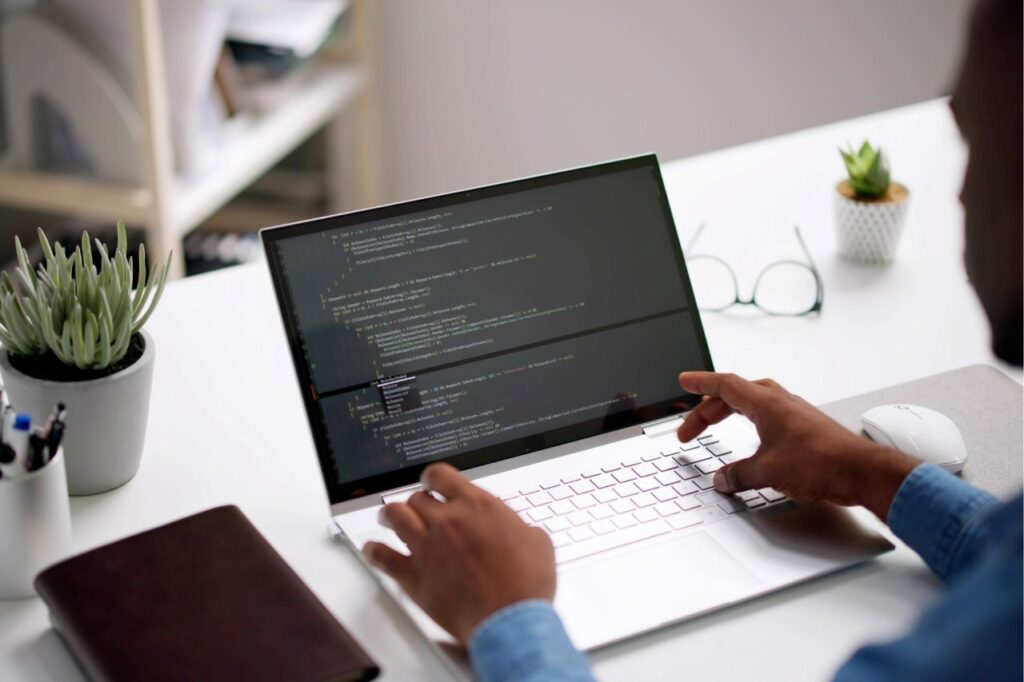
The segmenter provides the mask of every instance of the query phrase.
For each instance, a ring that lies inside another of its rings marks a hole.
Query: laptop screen
[[[261,232],[331,503],[414,483],[424,465],[441,459],[465,469],[667,416],[693,406],[698,398],[682,391],[676,382],[679,371],[712,367],[656,158],[651,155],[270,229]]]

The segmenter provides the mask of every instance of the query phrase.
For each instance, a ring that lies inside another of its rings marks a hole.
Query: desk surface
[[[683,243],[701,221],[708,222],[700,249],[731,259],[746,287],[759,266],[779,255],[800,257],[790,227],[798,222],[825,281],[825,309],[819,318],[783,319],[742,312],[704,316],[716,367],[751,377],[770,376],[812,401],[820,403],[972,363],[990,361],[987,326],[961,267],[962,211],[956,199],[966,154],[942,99],[663,165],[665,179]],[[156,341],[157,357],[146,447],[139,474],[128,485],[104,495],[72,499],[74,543],[83,550],[218,504],[237,503],[307,583],[382,665],[385,680],[447,680],[446,672],[346,550],[326,538],[327,502],[265,266],[260,263],[171,284],[148,327]],[[692,679],[825,680],[860,642],[899,634],[938,593],[938,584],[909,550],[901,546],[882,560],[600,651],[593,656],[598,676],[605,680]],[[844,171],[835,147],[867,137],[888,150],[896,178],[910,187],[912,202],[898,259],[887,269],[853,265],[835,258],[832,214],[833,186]],[[80,673],[47,624],[46,608],[37,600],[0,604],[0,680],[75,680]],[[671,567],[658,567],[658,578],[672,580]]]

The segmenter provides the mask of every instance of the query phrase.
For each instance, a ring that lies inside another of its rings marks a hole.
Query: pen
[[[28,449],[27,470],[34,471],[41,468],[46,464],[47,460],[45,456],[45,439],[38,428],[30,436],[28,442]]]
[[[57,421],[62,420],[65,412],[65,404],[62,402],[58,402],[42,430],[42,437],[46,440],[53,425]]]
[[[44,437],[45,438],[46,448],[42,464],[44,465],[55,456],[62,440],[65,426],[64,419],[66,411],[62,402],[61,403]]]
[[[14,451],[14,458],[12,463],[8,465],[11,469],[11,473],[18,475],[28,472],[29,438],[32,422],[30,415],[20,413],[15,415],[7,445]]]

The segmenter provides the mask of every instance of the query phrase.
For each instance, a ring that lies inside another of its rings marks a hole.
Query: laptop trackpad
[[[559,571],[559,583],[555,604],[577,646],[588,649],[652,629],[733,601],[749,594],[761,582],[704,531],[620,554],[595,558],[585,563],[567,566]]]

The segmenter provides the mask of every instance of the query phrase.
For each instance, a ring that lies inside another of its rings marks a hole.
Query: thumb
[[[714,487],[719,493],[730,494],[756,488],[766,487],[770,485],[765,480],[761,469],[759,453],[755,453],[754,455],[725,466],[716,472],[713,481]]]

